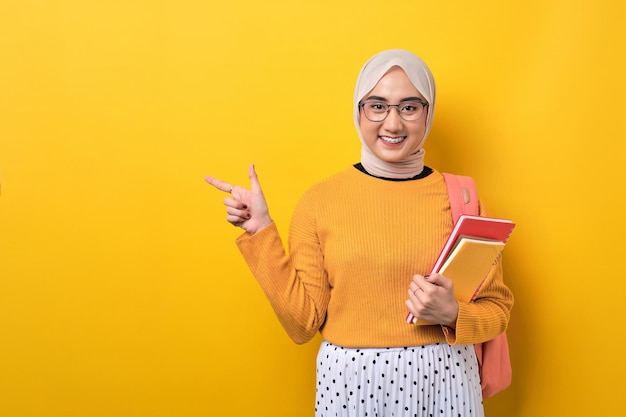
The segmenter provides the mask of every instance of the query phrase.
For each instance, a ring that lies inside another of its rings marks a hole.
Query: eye
[[[382,113],[387,111],[387,104],[382,102],[366,102],[367,106],[371,111],[379,113]]]
[[[408,102],[403,104],[400,110],[402,112],[409,113],[413,113],[420,110],[423,107],[421,103],[417,102]]]

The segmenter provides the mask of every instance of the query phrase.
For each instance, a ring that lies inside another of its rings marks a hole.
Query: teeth
[[[395,144],[402,142],[405,138],[406,137],[398,137],[394,138],[390,137],[380,136],[380,139],[386,142],[386,143]]]

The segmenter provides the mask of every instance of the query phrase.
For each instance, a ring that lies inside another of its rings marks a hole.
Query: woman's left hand
[[[414,276],[408,291],[409,298],[406,302],[407,308],[417,319],[429,321],[429,322],[455,328],[459,309],[458,301],[454,298],[453,282],[449,279],[442,275],[436,273],[424,276],[418,274]]]

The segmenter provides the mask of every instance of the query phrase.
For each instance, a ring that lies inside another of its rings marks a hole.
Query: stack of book
[[[477,295],[484,280],[495,263],[497,263],[516,224],[509,220],[496,218],[467,215],[461,215],[443,248],[431,271],[445,276],[453,281],[455,298],[460,301],[469,302],[473,301]],[[426,321],[416,319],[410,312],[406,319],[409,324],[433,324]]]

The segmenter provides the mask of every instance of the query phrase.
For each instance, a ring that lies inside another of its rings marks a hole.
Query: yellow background
[[[207,174],[246,186],[248,164],[254,162],[278,227],[285,233],[293,207],[301,193],[314,182],[359,160],[359,145],[352,122],[352,89],[361,64],[374,53],[394,46],[414,50],[428,62],[438,81],[438,102],[433,131],[426,144],[428,164],[440,170],[475,176],[481,193],[496,215],[514,219],[518,224],[505,253],[506,279],[517,296],[509,331],[515,380],[509,390],[486,402],[487,416],[621,415],[626,367],[623,357],[624,295],[623,242],[625,127],[624,3],[620,1],[533,0],[508,2],[343,0],[214,2],[183,0],[2,0],[0,10],[0,416],[60,416],[312,416],[314,392],[314,360],[319,340],[297,347],[285,335],[233,243],[239,231],[226,223],[221,194],[202,181]]]

